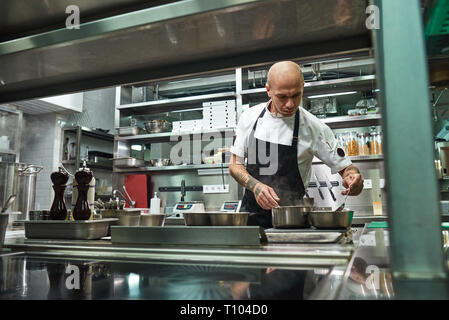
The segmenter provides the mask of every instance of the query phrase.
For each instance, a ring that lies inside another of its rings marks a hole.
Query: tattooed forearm
[[[244,165],[240,164],[236,163],[238,164],[231,164],[229,168],[230,175],[241,185],[247,189],[251,191],[253,191],[255,186],[260,182],[259,181],[251,176],[247,171]]]

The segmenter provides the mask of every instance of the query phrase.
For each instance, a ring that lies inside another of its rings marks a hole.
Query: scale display
[[[222,205],[220,211],[229,212],[240,212],[241,200],[239,201],[225,201]]]

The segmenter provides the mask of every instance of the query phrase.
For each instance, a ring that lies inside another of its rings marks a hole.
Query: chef
[[[272,228],[271,215],[271,208],[278,206],[280,202],[288,202],[303,198],[311,176],[312,161],[315,156],[321,160],[330,167],[332,174],[339,173],[342,178],[342,184],[345,189],[340,194],[359,195],[363,188],[363,180],[357,167],[353,165],[342,148],[337,147],[335,138],[331,129],[312,114],[299,106],[303,95],[304,87],[304,78],[300,67],[292,61],[282,61],[275,64],[269,69],[266,88],[270,101],[252,107],[242,113],[237,126],[235,140],[231,150],[232,155],[229,170],[231,176],[241,185],[245,188],[241,211],[253,213],[248,220],[248,225],[257,225],[267,228]]]

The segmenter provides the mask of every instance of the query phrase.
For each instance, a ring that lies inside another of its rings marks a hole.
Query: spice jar
[[[357,138],[358,144],[358,155],[361,155],[365,156],[370,154],[369,147],[367,141],[367,136],[366,138],[365,134],[358,134]]]
[[[350,156],[357,156],[358,154],[358,146],[357,137],[355,132],[351,132],[348,137],[347,144],[347,154]]]
[[[379,135],[375,132],[372,132],[370,135],[370,154],[372,155],[376,155],[380,154],[378,138],[377,135]]]

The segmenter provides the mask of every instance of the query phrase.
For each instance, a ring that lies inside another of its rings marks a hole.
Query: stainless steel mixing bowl
[[[165,218],[165,214],[143,214],[141,215],[140,216],[140,226],[162,226],[163,223]]]
[[[209,212],[207,213],[208,215],[209,213],[212,226],[246,226],[247,224],[249,213],[247,212]]]
[[[314,208],[314,210],[309,212],[309,223],[313,226],[317,228],[324,229],[340,229],[344,228],[345,229],[351,226],[353,215],[353,211],[348,210],[338,211],[340,212],[332,211],[320,211]]]

